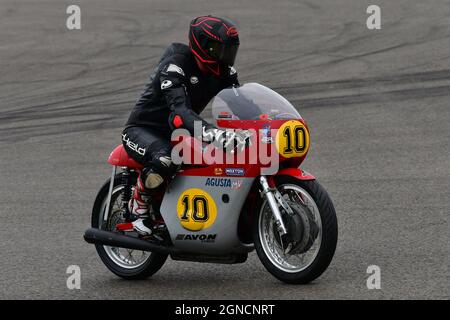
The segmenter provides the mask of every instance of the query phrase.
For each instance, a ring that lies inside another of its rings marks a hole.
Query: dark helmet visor
[[[207,51],[210,56],[215,59],[219,62],[230,66],[234,65],[235,60],[239,46],[239,44],[235,44],[229,45],[210,39],[207,44]]]
[[[231,45],[224,45],[224,47],[222,51],[222,55],[220,59],[221,62],[230,66],[232,66],[234,65],[239,46],[238,44],[235,44]]]

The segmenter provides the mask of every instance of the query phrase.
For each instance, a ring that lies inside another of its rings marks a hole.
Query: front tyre
[[[338,229],[335,209],[327,192],[316,180],[304,181],[288,176],[280,176],[276,178],[277,188],[285,200],[293,210],[294,215],[282,214],[284,222],[288,229],[288,236],[280,237],[277,231],[274,217],[267,200],[263,199],[258,206],[255,216],[253,227],[253,235],[256,250],[260,260],[267,270],[278,279],[286,283],[295,284],[306,284],[320,276],[328,267],[333,257],[336,248]]]
[[[147,252],[129,249],[112,247],[96,244],[95,246],[98,254],[105,265],[109,270],[118,276],[129,280],[140,279],[144,279],[149,277],[158,271],[164,264],[168,256],[167,254],[163,254]],[[105,219],[106,204],[109,188],[109,179],[100,190],[97,196],[93,207],[91,224],[93,228],[97,228],[109,231],[115,231],[115,226],[119,223],[123,222],[122,213],[122,198],[124,186],[121,183],[121,177],[119,173],[115,178],[111,201],[110,215]]]

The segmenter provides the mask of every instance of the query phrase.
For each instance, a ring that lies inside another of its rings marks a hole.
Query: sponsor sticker
[[[175,239],[177,241],[199,241],[203,243],[214,243],[216,239],[217,235],[218,234],[178,234]]]
[[[245,172],[245,169],[241,168],[226,168],[225,171],[226,175],[231,176],[244,176]]]
[[[206,183],[205,181],[205,186],[220,187],[234,189],[232,190],[240,189],[242,185],[243,181],[242,179],[234,180],[227,178],[207,178]]]
[[[214,170],[214,174],[217,175],[222,175],[223,173],[223,172],[222,168],[215,168]]]
[[[269,144],[273,143],[274,140],[272,136],[271,135],[271,130],[270,125],[267,124],[263,126],[261,130],[261,142],[265,144]]]

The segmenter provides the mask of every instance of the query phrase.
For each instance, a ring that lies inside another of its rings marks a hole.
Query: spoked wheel
[[[273,214],[267,201],[262,201],[254,222],[254,231],[255,247],[259,257],[263,264],[270,273],[283,282],[297,284],[307,283],[319,277],[326,269],[330,263],[334,254],[337,242],[337,220],[333,205],[325,189],[316,181],[303,181],[287,176],[277,178],[277,187],[287,204],[291,207],[293,214],[282,212],[283,221],[289,234],[280,237]]]
[[[166,260],[168,255],[130,249],[107,246],[96,244],[96,249],[103,262],[110,271],[123,278],[130,279],[145,279],[158,271],[162,267]],[[120,184],[121,182],[120,176],[116,176],[111,199],[110,215],[105,219],[106,208],[109,185],[109,181],[106,182],[98,194],[94,204],[92,216],[92,227],[115,232],[117,224],[124,222],[122,215],[122,196],[124,187]]]

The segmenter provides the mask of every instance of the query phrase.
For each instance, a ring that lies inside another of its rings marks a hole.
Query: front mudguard
[[[317,179],[311,174],[305,171],[300,168],[286,168],[281,170],[275,175],[275,177],[280,176],[290,176],[300,180],[309,181]]]

